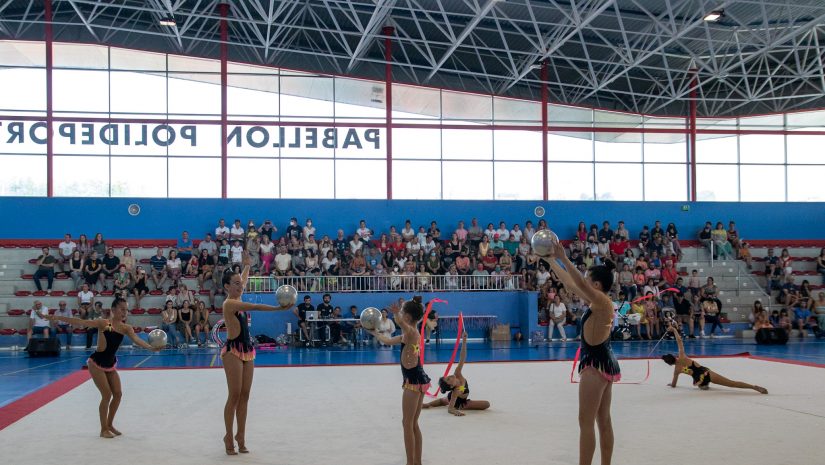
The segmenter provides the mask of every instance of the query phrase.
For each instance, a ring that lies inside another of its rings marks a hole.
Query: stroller
[[[626,300],[620,304],[621,305],[614,303],[614,322],[613,329],[611,333],[611,340],[618,341],[626,341],[632,339],[632,333],[631,328],[633,325],[635,319],[635,324],[638,325],[639,319],[639,315],[633,313],[629,314],[631,306]]]

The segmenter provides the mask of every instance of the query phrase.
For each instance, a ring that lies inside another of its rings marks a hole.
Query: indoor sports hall
[[[0,213],[7,226],[0,231],[0,440],[7,465],[109,464],[132,460],[175,464],[410,465],[745,463],[753,465],[816,464],[825,418],[825,72],[825,4],[818,0],[122,0],[0,0]]]

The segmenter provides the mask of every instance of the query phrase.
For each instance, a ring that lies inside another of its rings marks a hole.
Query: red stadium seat
[[[143,332],[143,328],[139,326],[133,326],[133,329],[136,334],[139,333]]]
[[[73,333],[76,334],[85,334],[86,332],[86,328],[74,328]]]
[[[31,295],[31,292],[29,291],[15,291],[14,295],[18,297],[26,297]]]
[[[76,296],[78,295],[78,291],[74,290],[67,292],[67,296],[77,297]]]
[[[210,295],[210,291],[208,290],[199,290],[198,293],[199,295],[203,295],[207,296]]]
[[[135,315],[142,315],[146,313],[146,310],[141,308],[135,308],[131,310],[130,309],[130,314]]]
[[[28,334],[28,330],[26,329],[19,329],[18,332],[18,334],[22,335],[26,335]]]
[[[158,296],[158,295],[162,295],[164,294],[163,291],[157,290],[153,290],[149,292],[149,295]]]
[[[105,290],[101,292],[100,291],[100,295],[105,296],[113,296],[114,292],[115,291],[109,290]]]
[[[33,311],[31,309],[27,309],[25,312],[26,315],[29,316],[31,315],[31,311]]]
[[[149,259],[144,258],[139,260],[139,263],[143,264],[147,264],[151,263]]]
[[[37,259],[31,259],[27,261],[29,262],[27,263],[31,264],[35,264],[37,263]]]
[[[24,315],[26,312],[24,310],[20,309],[12,309],[7,311],[8,315],[13,316],[17,316]]]
[[[149,333],[155,329],[158,329],[155,327],[145,327],[143,331],[148,334]]]
[[[22,274],[21,277],[21,279],[27,280],[31,280],[35,277],[34,276],[33,274]]]
[[[36,291],[31,294],[34,296],[40,297],[48,295],[48,292],[44,291]]]
[[[49,315],[54,315],[56,313],[57,309],[53,308],[50,308],[48,311]]]
[[[149,308],[147,312],[148,314],[153,315],[158,315],[162,313],[162,309],[158,308]]]
[[[60,274],[62,275],[57,275],[55,276],[55,280],[66,280],[70,279],[69,276],[64,275]]]
[[[6,336],[15,335],[17,331],[15,329],[7,328],[2,328],[4,329],[0,329],[0,335]]]
[[[65,295],[66,293],[63,291],[57,290],[53,290],[52,292],[51,290],[50,296],[55,297],[61,297]]]

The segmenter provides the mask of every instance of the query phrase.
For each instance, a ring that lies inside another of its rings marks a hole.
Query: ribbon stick
[[[644,377],[641,381],[622,381],[616,382],[613,384],[643,384],[649,380],[651,369],[650,357],[659,345],[664,339],[667,333],[665,333],[654,346],[648,354],[646,358],[647,367],[646,368],[646,373]],[[581,382],[575,379],[576,368],[581,352],[581,347],[578,348],[574,359],[569,381],[574,384]]]
[[[428,316],[432,309],[433,303],[441,303],[448,304],[447,301],[435,298],[428,302],[425,312],[422,319],[421,328],[419,347],[420,357],[420,362],[423,367],[424,362],[425,330],[426,325]]]
[[[464,324],[463,317],[463,313],[459,313],[458,324],[458,330],[453,350],[450,361],[447,366],[443,375],[444,377],[448,376],[454,363],[462,337]],[[426,392],[425,394],[430,397],[437,397],[439,391],[437,388],[434,393]]]

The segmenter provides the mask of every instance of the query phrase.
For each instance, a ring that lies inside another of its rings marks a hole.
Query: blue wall
[[[582,220],[589,224],[609,220],[614,227],[618,220],[624,220],[634,237],[645,223],[651,225],[655,219],[676,223],[683,239],[693,239],[705,220],[726,222],[734,218],[742,237],[749,239],[825,239],[825,203],[731,203],[709,202],[689,204],[690,211],[682,211],[683,202],[619,202],[567,201],[563,202],[499,201],[278,200],[51,198],[19,198],[1,197],[0,216],[11,220],[9,226],[0,230],[0,238],[59,238],[68,231],[73,234],[102,232],[107,238],[140,239],[174,239],[185,229],[198,238],[215,228],[218,218],[223,217],[230,223],[238,217],[244,225],[252,218],[258,223],[269,218],[283,233],[291,216],[297,217],[302,226],[306,217],[312,217],[320,235],[327,234],[333,237],[340,226],[348,236],[353,234],[361,218],[375,231],[388,231],[390,224],[402,228],[405,219],[411,219],[414,227],[436,220],[444,233],[449,234],[461,218],[469,226],[470,218],[477,217],[482,227],[503,220],[510,226],[516,222],[522,224],[529,219],[536,223],[534,208],[539,205],[545,206],[547,223],[563,238],[571,238],[578,222]],[[135,201],[143,209],[138,217],[128,216],[127,206]]]
[[[498,323],[510,324],[513,331],[518,329],[525,335],[530,334],[523,329],[537,326],[538,295],[534,292],[452,292],[450,293],[425,293],[421,294],[425,302],[435,297],[448,301],[448,304],[434,304],[433,309],[438,311],[440,316],[455,315],[462,311],[465,315],[496,315]],[[410,297],[397,293],[331,293],[331,305],[341,307],[345,317],[349,317],[349,306],[356,305],[361,310],[370,306],[380,308],[385,307],[394,302],[400,297]],[[297,318],[291,310],[286,312],[253,312],[251,331],[253,335],[264,334],[274,337],[285,332],[286,323],[291,321],[294,332],[296,328]],[[274,294],[244,294],[244,301],[275,305]],[[311,295],[314,307],[322,302],[322,293],[300,293],[298,299],[299,303],[303,301],[304,295]],[[485,337],[485,333],[479,329],[470,328],[468,332],[470,337]],[[445,331],[442,337],[455,338],[455,331]]]

